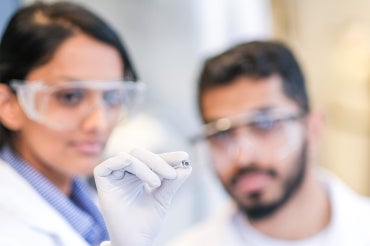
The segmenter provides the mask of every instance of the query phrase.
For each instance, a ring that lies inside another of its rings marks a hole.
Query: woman
[[[74,245],[98,245],[103,241],[108,239],[108,233],[90,190],[83,177],[92,175],[94,167],[100,162],[104,147],[113,128],[119,119],[120,111],[127,108],[140,88],[137,83],[127,82],[127,80],[135,81],[137,77],[124,47],[116,33],[103,21],[93,13],[86,9],[73,3],[58,2],[49,4],[37,3],[20,9],[11,19],[3,35],[0,46],[0,158],[0,245]]]

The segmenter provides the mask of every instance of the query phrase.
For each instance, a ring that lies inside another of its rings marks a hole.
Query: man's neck
[[[299,190],[293,195],[289,201],[274,214],[266,219],[254,221],[250,221],[251,225],[260,232],[270,237],[288,240],[297,240],[306,238],[314,235],[321,231],[329,224],[331,212],[329,195],[319,180],[311,173],[307,173],[307,175]]]

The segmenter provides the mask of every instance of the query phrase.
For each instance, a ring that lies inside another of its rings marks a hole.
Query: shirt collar
[[[92,199],[92,190],[84,179],[80,178],[73,178],[72,191],[70,197],[68,197],[51,182],[20,157],[8,146],[5,146],[0,153],[1,158],[5,161],[21,175],[43,198],[63,216],[74,229],[92,245],[99,245],[100,242],[108,239],[108,235],[102,215]]]

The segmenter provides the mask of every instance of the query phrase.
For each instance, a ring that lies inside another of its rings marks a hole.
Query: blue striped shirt
[[[86,241],[91,245],[98,245],[103,241],[108,239],[108,234],[102,215],[92,199],[93,192],[84,179],[78,178],[73,178],[72,191],[70,197],[68,197],[52,183],[23,160],[14,152],[9,147],[5,147],[0,151],[1,158],[17,171],[21,176],[25,178],[36,191],[53,207],[57,210]]]

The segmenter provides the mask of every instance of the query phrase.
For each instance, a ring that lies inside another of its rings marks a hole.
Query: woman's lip
[[[103,144],[100,142],[89,141],[85,142],[77,142],[73,144],[74,147],[78,149],[78,151],[79,151],[85,154],[101,154],[103,150]]]

